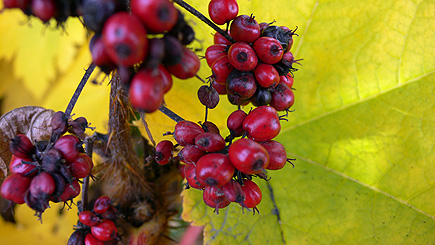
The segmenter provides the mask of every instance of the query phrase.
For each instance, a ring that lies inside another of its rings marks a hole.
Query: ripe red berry
[[[222,35],[218,32],[217,31],[214,35],[214,40],[213,38],[214,42],[212,43],[217,44],[223,44],[228,46],[232,44],[232,42],[227,39]],[[226,33],[230,34],[229,31]]]
[[[195,137],[202,133],[204,133],[204,130],[197,124],[193,122],[189,121],[181,121],[176,124],[174,132],[174,137],[178,144],[182,146],[191,145],[195,144]]]
[[[66,201],[71,200],[79,195],[81,189],[77,179],[73,179],[71,184],[67,184],[65,188],[63,193],[62,193],[57,201],[61,201],[66,202]]]
[[[272,99],[269,105],[276,109],[274,110],[281,111],[288,110],[294,103],[294,94],[292,89],[290,89],[287,85],[283,84],[278,84],[278,85],[272,92]]]
[[[230,203],[230,201],[226,199],[223,193],[222,189],[214,186],[206,186],[204,189],[203,193],[203,197],[204,203],[210,207],[215,208],[214,212],[219,213],[219,209],[227,207]]]
[[[226,85],[227,84],[221,84],[217,83],[213,78],[212,83],[212,87],[217,91],[219,95],[223,95],[227,94]]]
[[[12,154],[18,157],[23,158],[30,158],[35,148],[33,144],[27,136],[23,134],[18,134],[13,138],[11,139],[10,146],[10,150]]]
[[[86,234],[86,235],[84,239],[84,244],[87,245],[102,245],[106,244],[102,241],[96,238],[91,234],[93,233],[90,233]]]
[[[108,49],[106,48],[100,35],[94,35],[90,43],[90,49],[92,57],[93,63],[98,66],[106,73],[110,73],[115,67],[115,65],[111,59],[108,53]]]
[[[277,141],[271,140],[261,143],[261,144],[267,151],[269,155],[269,164],[266,169],[273,170],[278,170],[283,168],[288,160],[286,151],[283,145]]]
[[[206,49],[205,56],[208,66],[211,67],[211,66],[214,62],[215,61],[221,57],[227,55],[227,48],[228,46],[224,44],[215,44],[210,46]]]
[[[280,76],[280,80],[279,84],[284,84],[288,86],[289,88],[293,88],[292,87],[294,83],[294,80],[292,76],[290,75],[286,75],[284,76]]]
[[[227,119],[227,126],[228,128],[234,135],[236,137],[243,135],[243,127],[242,127],[244,119],[246,118],[247,114],[242,110],[236,110],[229,115]]]
[[[55,14],[57,10],[56,11],[56,6],[54,0],[32,0],[31,2],[31,6],[32,12],[33,14],[44,22],[46,22],[50,20]]]
[[[148,40],[146,37],[147,33],[140,20],[136,16],[128,14],[127,12],[118,12],[110,17],[106,22],[104,26],[102,36],[104,44],[110,57],[116,64],[124,66],[132,66],[145,58],[148,50]]]
[[[245,72],[253,70],[257,65],[258,64],[258,60],[257,55],[254,50],[251,46],[244,42],[237,42],[233,44],[229,47],[228,54],[228,58],[231,65],[236,69],[240,71],[245,71]]]
[[[155,33],[162,33],[169,30],[173,28],[177,21],[178,17],[178,12],[173,3],[167,0],[131,0],[130,4],[131,6],[131,11],[141,19],[145,26],[148,31]]]
[[[214,152],[222,150],[225,148],[225,139],[220,135],[219,134],[206,132],[199,135],[195,138],[195,144],[200,150],[208,152]]]
[[[219,187],[224,185],[230,181],[234,174],[235,170],[229,159],[227,155],[220,153],[211,153],[202,157],[197,161],[196,168],[196,175],[197,179],[202,185],[207,186],[215,186]]]
[[[158,72],[154,72],[150,70],[141,70],[136,74],[135,74],[130,84],[129,91],[129,95],[132,106],[139,110],[149,113],[153,112],[159,109],[163,103],[164,91],[163,85],[160,78]]]
[[[267,106],[260,106],[250,112],[246,117],[243,122],[243,129],[248,133],[248,137],[258,142],[262,142],[267,141],[272,139],[278,135],[281,129],[281,125],[280,124],[278,115],[276,111],[273,107]]]
[[[250,43],[254,42],[259,38],[261,33],[260,31],[260,27],[258,23],[254,18],[253,16],[243,15],[238,15],[232,22],[230,28],[230,33],[232,38],[237,42],[243,42]]]
[[[93,164],[92,160],[87,154],[83,153],[79,153],[79,154],[73,161],[68,163],[72,176],[76,178],[84,178],[90,174],[92,169],[93,169]]]
[[[156,151],[155,159],[158,164],[163,165],[167,164],[171,160],[173,156],[173,152],[174,146],[172,142],[168,140],[164,140],[162,141],[161,141],[157,144],[155,149]]]
[[[205,155],[205,152],[199,149],[198,146],[194,145],[186,145],[178,154],[178,156],[179,160],[185,163],[196,163],[201,156]]]
[[[168,70],[162,65],[160,65],[157,67],[158,71],[158,75],[159,73],[161,83],[163,87],[163,92],[166,93],[172,88],[173,82],[172,77]]]
[[[281,45],[278,40],[275,39],[270,37],[261,37],[253,43],[253,48],[261,61],[268,64],[273,64],[277,63],[281,60],[284,53],[284,51]]]
[[[212,0],[209,2],[208,9],[209,15],[212,21],[218,25],[222,25],[232,20],[237,16],[238,12],[238,4],[236,0]]]
[[[51,195],[55,190],[56,188],[56,184],[54,179],[49,173],[45,172],[41,172],[32,179],[29,189],[30,194],[34,197],[38,199],[44,199]]]
[[[195,164],[188,163],[190,164],[186,164],[184,170],[184,175],[190,187],[197,189],[202,189],[205,187],[197,180],[196,175],[196,168]]]
[[[268,64],[261,63],[254,69],[254,73],[257,83],[261,86],[265,88],[274,87],[278,84],[280,80],[280,76],[278,72],[273,66]]]
[[[239,72],[241,71],[235,69],[231,72],[227,78],[226,87],[228,94],[235,95],[239,96],[241,100],[243,100],[251,98],[255,93],[257,89],[257,83],[255,79],[254,74],[250,72]]]
[[[269,163],[269,157],[267,152],[265,148],[258,143],[250,139],[242,138],[232,143],[229,148],[228,153],[229,158],[234,167],[243,173],[248,174],[259,174],[265,171]]]
[[[241,204],[245,201],[245,194],[242,189],[239,183],[236,181],[232,179],[232,180],[222,187],[222,190],[226,199],[232,202],[235,202]]]
[[[33,171],[35,173],[32,175],[36,174],[36,171],[34,171],[36,167],[35,165],[29,164],[34,161],[29,158],[21,158],[14,155],[13,154],[10,162],[9,165],[9,171],[12,173],[26,175],[26,177],[29,172]],[[24,162],[28,162],[28,163],[24,163]]]
[[[102,214],[106,212],[110,208],[111,204],[111,200],[110,197],[106,196],[100,196],[95,202],[94,204],[93,211],[98,214]]]
[[[234,70],[234,68],[230,63],[228,57],[229,56],[222,56],[214,62],[211,66],[213,77],[216,83],[221,84],[226,84],[226,82],[227,78],[230,73],[230,72]]]
[[[90,211],[81,211],[79,215],[79,221],[84,224],[91,227],[92,226],[96,225],[101,221],[99,217],[98,219],[98,216]]]
[[[100,223],[96,225],[91,227],[91,232],[94,237],[101,241],[109,241],[115,238],[117,234],[117,229],[115,224],[112,220],[103,219]]]
[[[70,162],[74,160],[78,155],[82,145],[82,142],[76,136],[72,135],[65,135],[63,136],[57,140],[54,146],[57,149],[61,152],[63,158],[68,162]]]
[[[244,203],[247,208],[254,208],[261,202],[262,198],[262,194],[261,190],[258,186],[257,184],[250,180],[244,180],[243,182],[242,189],[245,194],[245,199]]]
[[[175,65],[171,65],[166,67],[171,74],[178,78],[183,79],[187,79],[195,76],[197,73],[200,67],[200,61],[198,57],[194,52],[187,48],[183,46],[181,51],[183,51],[181,61],[177,64]]]
[[[32,179],[28,177],[24,177],[23,175],[19,174],[12,174],[6,178],[3,182],[1,186],[1,196],[5,199],[12,201],[18,204],[22,204],[25,202],[24,198],[25,194],[29,188]]]

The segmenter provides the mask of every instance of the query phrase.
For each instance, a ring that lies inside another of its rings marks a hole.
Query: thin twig
[[[226,32],[216,25],[206,17],[194,8],[182,0],[173,0],[173,1],[194,15],[202,21],[208,25],[223,36],[232,43],[236,43],[235,42],[231,36]]]
[[[92,73],[95,68],[96,65],[93,63],[92,62],[86,71],[83,77],[75,91],[65,111],[65,114],[67,118],[71,115],[71,113],[79,97],[85,85]]]
[[[82,211],[88,210],[88,194],[89,180],[91,173],[83,179],[82,192],[82,201],[81,203],[82,207]],[[92,160],[93,150],[93,146],[95,138],[93,137],[90,138],[89,137],[85,144],[86,152],[86,153]]]
[[[156,146],[156,142],[154,140],[151,132],[147,123],[145,119],[145,114],[144,112],[140,112],[140,114],[141,120],[145,128],[146,132],[148,136],[148,137],[154,146]]]
[[[166,107],[165,106],[161,106],[161,108],[159,110],[164,114],[176,122],[184,121],[184,119],[178,115],[177,114]]]

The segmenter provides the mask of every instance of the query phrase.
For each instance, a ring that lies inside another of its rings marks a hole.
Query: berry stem
[[[92,73],[96,66],[94,63],[91,63],[84,75],[72,97],[65,111],[65,114],[67,118],[70,116],[73,109],[83,89],[85,85]]]
[[[224,31],[216,25],[206,17],[194,8],[182,0],[173,0],[174,3],[176,3],[182,7],[195,16],[208,25],[223,36],[232,43],[236,43],[228,33]]]
[[[160,111],[171,119],[178,123],[178,122],[183,121],[184,121],[184,119],[178,115],[177,114],[166,107],[165,106],[161,106],[159,109]]]

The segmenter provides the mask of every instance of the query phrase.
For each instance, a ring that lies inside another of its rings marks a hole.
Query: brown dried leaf
[[[7,174],[7,166],[12,156],[12,155],[9,149],[9,145],[10,139],[14,138],[18,134],[25,134],[32,142],[47,139],[49,139],[51,132],[51,118],[55,111],[35,106],[27,106],[25,107],[17,108],[4,114],[4,115],[0,117],[0,167],[5,177]]]

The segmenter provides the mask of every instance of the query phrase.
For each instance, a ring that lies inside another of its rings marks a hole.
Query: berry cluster
[[[9,164],[9,170],[11,174],[5,179],[1,186],[1,196],[6,199],[14,203],[21,204],[25,203],[31,208],[37,212],[39,217],[49,206],[49,201],[56,202],[66,202],[78,196],[80,192],[80,187],[78,179],[83,178],[89,175],[93,167],[92,159],[85,153],[82,146],[83,142],[75,135],[83,135],[88,124],[85,118],[81,117],[74,120],[68,120],[63,112],[56,112],[53,116],[51,121],[52,131],[52,136],[50,141],[44,140],[33,143],[26,135],[20,134],[11,139],[10,150],[13,155]],[[75,134],[63,135],[68,131]]]
[[[184,46],[191,43],[194,39],[194,31],[186,22],[181,12],[174,7],[173,3],[168,0],[130,0],[130,13],[126,12],[123,8],[109,7],[115,4],[117,0],[101,1],[101,8],[94,10],[87,20],[85,11],[84,23],[95,32],[90,45],[92,56],[94,63],[107,73],[117,68],[122,80],[129,88],[129,94],[132,105],[137,109],[148,113],[156,111],[163,104],[163,96],[172,88],[172,79],[171,74],[180,79],[185,79],[195,76],[200,66],[199,60],[195,53]],[[105,17],[89,19],[94,16],[104,15]]]
[[[201,126],[191,121],[181,121],[176,124],[173,134],[178,145],[183,147],[176,156],[179,160],[185,163],[183,171],[188,186],[198,189],[203,190],[203,199],[206,204],[216,210],[228,206],[231,202],[235,202],[246,208],[252,208],[257,211],[256,206],[260,203],[262,195],[260,189],[252,180],[253,175],[267,180],[266,170],[277,170],[282,168],[292,159],[288,159],[283,145],[272,139],[278,135],[281,129],[280,118],[274,108],[270,106],[260,106],[247,114],[241,110],[234,111],[227,119],[227,126],[230,131],[230,135],[224,139],[216,125],[208,121],[204,122]],[[174,156],[174,146],[171,141],[165,140],[157,143],[155,159],[159,164],[167,164]],[[240,136],[244,138],[235,139]]]
[[[208,64],[212,71],[213,86],[219,94],[227,94],[229,102],[235,105],[246,105],[250,102],[255,106],[270,105],[278,111],[287,111],[294,104],[294,95],[292,90],[293,82],[293,72],[297,70],[291,65],[297,62],[290,51],[293,43],[293,36],[296,30],[291,30],[284,26],[276,26],[265,22],[258,24],[253,16],[243,15],[238,15],[238,6],[236,0],[212,0],[209,4],[209,15],[216,24],[228,24],[230,28],[228,32],[234,43],[217,32],[214,37],[214,45],[207,48],[205,55]]]
[[[117,210],[111,203],[111,199],[107,196],[100,196],[95,202],[92,211],[81,211],[79,214],[79,219],[76,230],[70,237],[68,243],[69,244],[102,245],[113,241],[115,245],[118,232],[115,222],[118,216]]]

